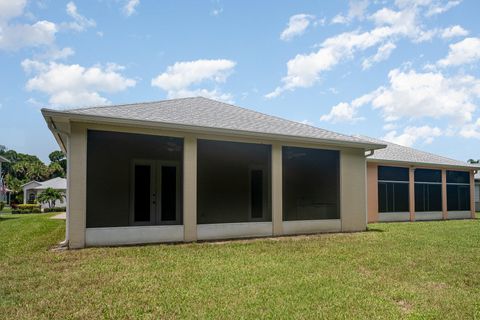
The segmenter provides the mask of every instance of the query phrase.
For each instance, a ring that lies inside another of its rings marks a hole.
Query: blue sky
[[[480,11],[480,2],[473,0],[317,1],[229,1],[222,0],[190,1],[103,0],[94,1],[25,0],[0,0],[0,143],[18,151],[35,154],[46,160],[49,152],[58,148],[40,113],[40,107],[60,109],[89,105],[116,104],[157,100],[194,95],[202,95],[227,101],[252,109],[348,134],[362,134],[384,139],[458,159],[480,158],[480,71],[480,24],[477,16]]]

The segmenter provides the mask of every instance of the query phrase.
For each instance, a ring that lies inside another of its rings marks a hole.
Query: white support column
[[[188,136],[184,138],[183,172],[184,179],[183,188],[183,210],[184,238],[185,242],[197,241],[197,141],[196,137]]]
[[[84,126],[77,124],[72,124],[69,141],[68,175],[68,226],[69,248],[75,249],[85,247],[86,217],[86,197],[87,155],[87,131]]]
[[[274,236],[283,235],[283,179],[282,148],[281,144],[273,144],[272,147],[271,163],[272,177],[272,188],[271,186],[272,194],[272,218],[273,234]]]

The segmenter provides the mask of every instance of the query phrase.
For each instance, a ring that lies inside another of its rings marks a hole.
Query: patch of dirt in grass
[[[413,308],[413,305],[407,301],[403,300],[398,300],[400,301],[396,301],[396,303],[399,308],[403,314],[407,314],[411,312]]]

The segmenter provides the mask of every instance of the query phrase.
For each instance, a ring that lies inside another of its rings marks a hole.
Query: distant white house
[[[67,188],[67,179],[57,177],[53,179],[42,182],[35,181],[31,181],[21,186],[23,190],[24,196],[24,204],[28,203],[32,203],[36,201],[37,197],[40,193],[48,188],[50,188],[61,191],[61,192],[65,193]],[[55,204],[56,207],[64,207],[68,204],[65,198],[60,201],[57,201]],[[48,207],[48,204],[42,204],[42,208]]]

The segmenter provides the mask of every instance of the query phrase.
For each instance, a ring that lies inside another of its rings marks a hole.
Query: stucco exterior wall
[[[362,231],[366,230],[367,219],[366,214],[366,210],[367,206],[366,201],[366,167],[365,154],[364,150],[352,149],[348,150],[342,150],[340,156],[340,214],[342,226],[342,231],[348,232],[355,231]]]
[[[378,165],[375,163],[367,163],[367,188],[368,222],[374,222],[378,221],[379,217],[378,206]]]
[[[183,241],[195,241],[199,238],[197,218],[197,141],[201,139],[267,144],[272,146],[271,167],[271,173],[272,193],[271,198],[272,214],[271,231],[264,234],[283,235],[286,222],[282,222],[282,146],[293,146],[334,150],[338,150],[340,154],[340,220],[317,220],[303,223],[299,222],[293,227],[289,226],[289,234],[294,229],[296,234],[316,232],[361,231],[365,230],[367,220],[366,163],[363,149],[308,143],[284,143],[279,140],[270,140],[213,134],[197,133],[192,133],[143,127],[105,125],[98,123],[71,123],[68,144],[68,182],[69,186],[68,199],[68,216],[69,244],[70,248],[81,248],[87,245],[102,245],[103,234],[98,234],[99,230],[92,230],[86,228],[87,166],[87,129],[144,134],[182,138],[184,142],[183,169]],[[114,228],[104,228],[104,231],[117,239],[114,244],[142,243],[143,236],[141,232],[133,233],[120,226],[118,235]],[[146,242],[164,239],[163,235],[156,237],[150,233],[165,230],[161,228],[150,228],[151,232],[147,234]],[[236,234],[239,230],[235,224],[231,224],[232,234]],[[122,233],[127,232],[129,236],[122,243],[121,238]],[[90,241],[86,240],[86,236],[95,235]],[[175,234],[178,242],[178,229]],[[208,225],[209,229],[215,225]]]
[[[69,139],[68,162],[67,172],[68,178],[68,186],[69,190],[68,197],[68,214],[69,248],[81,248],[85,247],[86,217],[86,182],[87,170],[86,166],[87,162],[87,139],[85,126],[80,124],[72,123]]]
[[[441,166],[411,165],[406,164],[375,161],[367,161],[367,196],[368,202],[367,207],[368,223],[381,222],[404,221],[440,220],[466,218],[475,218],[475,195],[474,172],[472,169],[470,172],[470,195],[471,209],[469,212],[447,211],[447,198],[446,175],[447,170],[469,171],[465,169],[451,168],[446,168]],[[379,213],[378,204],[378,166],[409,167],[409,212],[389,213]],[[414,174],[416,168],[442,170],[442,211],[436,212],[415,212],[415,201]]]

